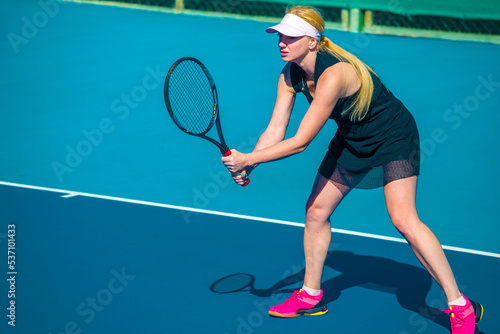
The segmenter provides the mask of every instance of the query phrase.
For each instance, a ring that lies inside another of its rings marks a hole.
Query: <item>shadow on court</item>
[[[395,295],[398,302],[403,308],[411,311],[445,328],[451,332],[449,318],[444,312],[431,306],[426,303],[426,298],[431,288],[432,278],[426,270],[418,267],[384,258],[373,256],[359,255],[345,251],[333,251],[328,253],[325,265],[339,272],[339,275],[323,282],[324,296],[328,304],[340,298],[342,291],[354,287],[361,287]],[[304,269],[279,281],[267,289],[256,289],[254,285],[256,278],[249,274],[235,274],[224,277],[213,283],[209,290],[216,293],[228,293],[246,291],[260,297],[269,297],[275,294],[291,293],[296,289],[288,287],[303,281],[305,273]],[[475,334],[485,334],[477,329]]]

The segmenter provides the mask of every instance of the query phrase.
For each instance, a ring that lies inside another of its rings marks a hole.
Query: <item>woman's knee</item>
[[[318,224],[325,223],[329,223],[329,219],[331,214],[329,208],[323,207],[314,202],[310,203],[308,202],[306,206],[306,225]]]
[[[395,211],[389,213],[391,221],[394,226],[399,232],[405,236],[409,236],[415,233],[416,230],[422,222],[421,222],[416,214],[411,212],[406,212],[398,210],[393,210]]]
[[[306,204],[306,224],[322,223],[329,222],[330,217],[337,206],[343,198],[342,194],[335,185],[334,185],[326,178],[318,174],[311,194]]]

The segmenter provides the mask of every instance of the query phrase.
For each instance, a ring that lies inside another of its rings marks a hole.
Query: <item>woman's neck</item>
[[[307,80],[313,80],[314,78],[314,72],[317,54],[317,52],[315,51],[311,51],[299,62],[297,63],[304,71],[306,75]]]

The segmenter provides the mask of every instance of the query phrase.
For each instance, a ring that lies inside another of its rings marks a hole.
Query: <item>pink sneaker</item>
[[[288,318],[291,317],[296,317],[302,315],[321,315],[327,313],[328,311],[325,301],[323,297],[323,292],[321,289],[321,294],[317,296],[311,296],[304,290],[300,289],[299,291],[294,291],[293,295],[289,298],[283,303],[270,308],[269,313],[271,316]]]
[[[452,334],[474,334],[476,325],[481,320],[483,312],[483,308],[481,304],[471,301],[466,297],[464,296],[466,302],[466,306],[461,306],[453,305],[448,308],[450,309],[443,312],[450,314],[450,320],[451,324]]]

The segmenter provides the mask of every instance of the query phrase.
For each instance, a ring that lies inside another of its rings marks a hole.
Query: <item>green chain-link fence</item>
[[[366,11],[364,18],[364,26],[363,30],[366,32],[416,36],[433,37],[439,37],[462,40],[470,40],[500,43],[500,20],[478,19],[470,19],[441,16],[417,15],[403,15],[382,11]]]
[[[300,4],[311,5],[320,10],[329,28],[358,32],[418,36],[480,41],[500,43],[500,0],[422,0],[418,1],[410,0],[336,0],[305,0],[301,1],[289,0],[275,0],[269,1],[249,0],[113,0],[119,3],[130,3],[145,6],[155,6],[167,11],[209,15],[219,15],[249,18],[279,22],[287,7]],[[82,0],[98,2],[103,0]]]

